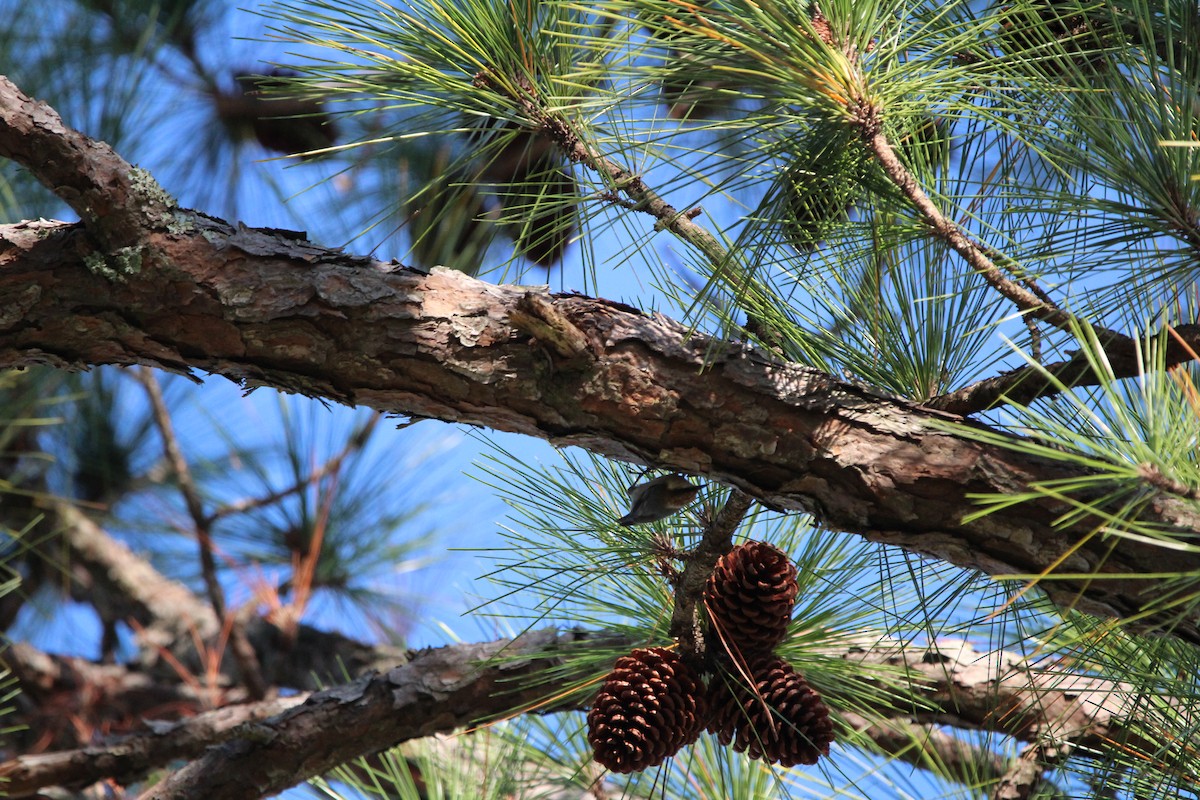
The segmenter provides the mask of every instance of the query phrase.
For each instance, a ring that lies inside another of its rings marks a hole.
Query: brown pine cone
[[[739,654],[748,658],[769,653],[784,639],[798,591],[796,568],[784,552],[766,543],[750,541],[733,549],[720,558],[706,583],[704,593],[705,605],[719,641],[735,656]]]
[[[588,738],[598,763],[617,773],[629,773],[660,764],[684,746],[694,742],[704,727],[707,716],[707,705],[704,687],[697,675],[672,651],[662,648],[634,649],[630,655],[618,659],[588,715]]]
[[[819,695],[787,661],[776,656],[770,656],[750,664],[753,689],[737,676],[728,675],[713,681],[710,697],[712,712],[707,729],[716,735],[720,742],[750,756],[789,767],[801,764],[815,764],[821,755],[827,755],[834,736],[828,708]]]

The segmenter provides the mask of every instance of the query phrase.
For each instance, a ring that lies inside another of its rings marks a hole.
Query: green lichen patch
[[[139,246],[121,248],[111,253],[94,252],[86,254],[83,259],[86,267],[92,272],[114,283],[125,283],[128,277],[140,273],[143,263],[143,249]]]

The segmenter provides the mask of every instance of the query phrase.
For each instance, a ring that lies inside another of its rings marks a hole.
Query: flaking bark
[[[444,269],[431,274],[326,250],[283,232],[234,226],[196,214],[187,232],[150,231],[145,238],[156,262],[118,283],[89,271],[83,260],[90,246],[81,225],[32,221],[0,230],[0,366],[46,363],[69,369],[96,364],[143,364],[176,371],[216,373],[250,387],[263,385],[385,411],[521,433],[638,463],[650,463],[734,486],[774,508],[811,512],[823,524],[991,574],[1039,573],[1065,556],[1060,569],[1074,573],[1158,573],[1200,569],[1200,556],[1134,542],[1094,539],[1075,549],[1094,521],[1063,529],[1052,524],[1062,509],[1030,502],[966,524],[961,519],[977,508],[971,495],[1019,492],[1031,482],[1079,475],[1072,468],[969,440],[944,429],[955,417],[886,396],[738,343],[715,343],[660,315],[648,315],[620,303],[520,286],[496,286]],[[1060,602],[1103,616],[1136,614],[1160,590],[1155,580],[1116,581],[1047,580],[1042,585]],[[544,345],[514,321],[532,292],[590,344],[591,353],[563,364],[556,344]],[[1181,532],[1200,528],[1193,505],[1160,493],[1143,512],[1144,520]],[[1159,622],[1192,641],[1200,640],[1195,618]]]

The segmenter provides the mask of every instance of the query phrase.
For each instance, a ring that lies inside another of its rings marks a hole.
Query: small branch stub
[[[594,359],[586,334],[572,323],[543,293],[527,292],[518,301],[516,307],[509,315],[509,321],[513,326],[535,338],[538,342],[569,362],[580,362]]]

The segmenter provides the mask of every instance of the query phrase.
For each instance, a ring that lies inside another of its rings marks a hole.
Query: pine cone
[[[821,755],[827,755],[833,739],[833,731],[828,708],[819,695],[787,661],[776,656],[770,656],[750,664],[753,689],[734,676],[713,682],[711,703],[713,710],[707,729],[716,735],[721,743],[750,756],[789,767],[801,764],[815,764]]]
[[[770,653],[784,638],[798,591],[796,568],[782,551],[766,543],[751,541],[728,552],[718,561],[706,584],[704,592],[705,604],[719,640],[732,651],[730,655],[750,657]]]
[[[614,772],[629,773],[660,764],[682,747],[695,741],[704,727],[707,707],[705,690],[697,675],[673,652],[664,648],[634,649],[630,655],[618,659],[588,715],[588,739],[593,748],[596,761]]]

